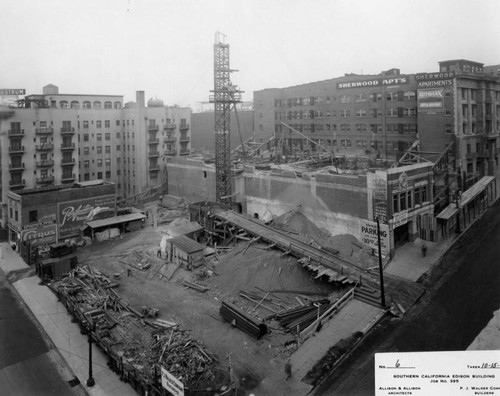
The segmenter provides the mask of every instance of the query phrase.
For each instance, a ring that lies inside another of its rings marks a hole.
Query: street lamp
[[[376,218],[377,228],[378,247],[379,267],[380,282],[381,294],[381,304],[384,309],[386,307],[385,298],[384,288],[383,271],[381,248],[380,227],[379,219],[378,217]]]
[[[89,323],[88,331],[88,335],[89,355],[89,377],[86,383],[87,387],[91,387],[95,385],[95,381],[93,377],[92,366],[92,330],[96,331],[95,330],[95,324]]]

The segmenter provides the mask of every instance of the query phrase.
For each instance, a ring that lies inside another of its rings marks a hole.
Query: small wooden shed
[[[167,255],[166,259],[176,263],[185,265],[187,269],[192,269],[198,267],[202,262],[204,251],[204,246],[193,240],[185,236],[182,235],[166,240],[166,251]]]

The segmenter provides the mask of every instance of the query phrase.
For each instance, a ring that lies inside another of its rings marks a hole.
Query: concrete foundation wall
[[[248,215],[255,216],[267,221],[272,219],[300,206],[308,217],[314,220],[315,224],[327,230],[333,234],[340,234],[347,233],[359,236],[359,218],[367,218],[367,198],[366,177],[361,177],[320,175],[321,183],[314,177],[310,179],[251,174],[244,174],[244,209]]]
[[[182,197],[189,202],[207,201],[215,201],[216,194],[215,185],[215,167],[205,165],[202,160],[188,159],[183,159],[179,158],[168,162],[167,167],[168,194]]]

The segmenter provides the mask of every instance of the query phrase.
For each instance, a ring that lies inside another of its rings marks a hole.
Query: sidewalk
[[[13,286],[18,292],[23,300],[76,376],[85,385],[89,375],[89,365],[88,358],[89,354],[87,337],[81,334],[78,324],[71,322],[71,317],[62,304],[58,302],[56,296],[50,291],[48,287],[39,285],[40,279],[35,275],[13,282]],[[94,396],[136,396],[137,394],[131,386],[121,381],[118,376],[107,367],[107,360],[105,355],[93,344],[92,353],[92,360],[93,376],[96,384],[90,388],[86,387],[88,394]],[[14,271],[21,271],[29,268],[19,255],[11,249],[8,243],[0,243],[0,266],[7,276]]]
[[[292,375],[301,381],[313,367],[325,354],[329,349],[342,339],[352,336],[356,331],[365,331],[372,321],[382,314],[384,310],[355,299],[351,299],[337,314],[324,325],[320,332],[316,333],[311,337],[293,354],[291,359],[292,371]]]
[[[456,237],[451,237],[439,243],[424,241],[419,238],[412,242],[409,242],[397,249],[394,256],[384,269],[387,273],[415,282],[435,264],[437,263],[451,245],[456,241]],[[426,257],[423,257],[421,248],[424,243],[427,247]]]

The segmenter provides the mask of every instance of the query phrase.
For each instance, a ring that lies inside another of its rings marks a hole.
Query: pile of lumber
[[[312,304],[310,304],[294,308],[279,313],[273,316],[287,332],[301,331],[317,320],[319,311],[319,317],[329,309],[332,305],[328,299],[324,299]]]
[[[202,285],[198,283],[192,282],[184,279],[183,284],[186,286],[193,289],[197,290],[201,292],[205,292],[209,290],[209,288]]]
[[[142,249],[134,250],[133,252],[126,255],[118,261],[129,266],[137,270],[145,271],[156,264],[160,259],[155,256],[150,252]]]
[[[157,318],[147,319],[137,310],[121,298],[117,292],[108,285],[112,283],[105,274],[90,266],[75,268],[69,276],[51,284],[50,287],[74,317],[84,331],[91,331],[95,341],[108,356],[111,367],[126,381],[143,384],[143,388],[154,387],[161,388],[161,377],[159,367],[163,367],[182,381],[186,389],[212,388],[217,389],[231,385],[230,376],[220,365],[216,357],[210,353],[200,341],[192,338],[189,332],[180,328],[175,322]]]
[[[246,313],[234,305],[228,302],[223,301],[220,310],[220,314],[226,322],[230,322],[233,326],[238,328],[248,334],[258,339],[260,338],[268,332],[267,326],[262,322],[257,320]]]

